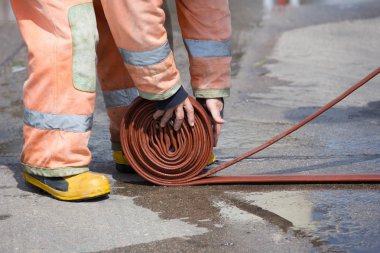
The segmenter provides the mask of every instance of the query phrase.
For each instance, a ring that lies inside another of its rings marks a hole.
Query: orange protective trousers
[[[163,9],[163,0],[34,0],[12,0],[12,6],[22,35],[28,48],[28,66],[29,76],[24,85],[24,144],[21,158],[22,166],[28,173],[50,177],[68,176],[86,172],[91,159],[91,152],[87,147],[93,122],[96,82],[100,83],[110,121],[111,140],[114,150],[120,150],[120,138],[119,133],[121,119],[132,100],[138,96],[151,100],[164,100],[175,94],[182,84],[167,37],[167,33],[164,26],[165,16]],[[185,46],[189,54],[191,79],[191,83],[195,97],[209,98],[230,96],[231,28],[228,0],[176,0],[176,6]]]

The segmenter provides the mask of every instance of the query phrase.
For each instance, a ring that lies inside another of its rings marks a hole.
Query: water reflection
[[[310,241],[313,246],[327,252],[379,252],[380,242],[375,239],[379,236],[379,229],[380,216],[377,211],[379,207],[380,199],[380,195],[378,191],[346,189],[338,190],[291,191],[283,190],[279,191],[257,192],[228,192],[227,195],[234,197],[232,203],[240,209],[248,212],[261,218],[267,222],[277,226],[286,232],[290,230],[294,231],[295,236],[304,238]],[[251,207],[240,204],[242,203],[248,203]]]
[[[270,192],[255,192],[251,193],[241,192],[236,193],[232,192],[227,193],[231,196],[234,196],[262,209],[267,211],[264,219],[271,223],[273,220],[278,223],[278,217],[281,217],[284,221],[280,222],[289,224],[289,227],[283,226],[279,226],[287,230],[291,227],[302,228],[302,229],[314,227],[313,218],[313,203],[310,198],[310,191],[274,191]],[[271,219],[271,217],[277,217],[277,219]]]
[[[301,5],[301,0],[263,0],[263,4],[266,9],[268,10],[272,10],[275,6],[280,5],[278,6],[283,6],[288,5],[297,7]]]
[[[9,0],[0,0],[0,21],[11,21],[15,19]]]

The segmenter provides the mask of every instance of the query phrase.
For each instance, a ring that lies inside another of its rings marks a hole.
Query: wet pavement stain
[[[253,214],[261,218],[267,222],[276,226],[281,229],[285,233],[291,231],[295,237],[300,238],[304,238],[308,239],[314,248],[320,248],[326,244],[326,242],[302,230],[302,228],[297,228],[292,222],[281,216],[281,213],[277,214],[268,210],[241,200],[236,198],[232,199],[232,198],[228,200],[234,205],[240,209]]]
[[[342,123],[351,122],[354,120],[358,121],[363,122],[363,120],[371,120],[380,121],[380,101],[371,101],[365,106],[355,107],[351,106],[345,107],[336,107],[332,108],[328,111],[313,121],[313,123],[325,124],[334,123]],[[295,109],[289,110],[285,115],[286,118],[293,121],[299,121],[305,118],[320,109],[320,107],[301,107]]]
[[[1,215],[0,213],[0,221],[2,221],[10,218],[12,215],[6,214]]]
[[[222,201],[237,208],[242,212],[247,212],[261,218],[266,226],[273,226],[278,228],[285,237],[297,238],[311,244],[313,248],[325,252],[343,252],[347,249],[357,248],[363,238],[362,234],[371,234],[375,236],[380,236],[377,225],[380,220],[380,214],[373,216],[373,220],[364,220],[362,224],[353,226],[348,215],[344,210],[348,210],[356,200],[365,196],[369,200],[379,199],[369,207],[355,205],[355,213],[371,211],[380,207],[380,184],[370,185],[357,184],[351,185],[262,185],[225,185],[190,187],[162,187],[147,185],[138,185],[138,179],[133,181],[133,188],[128,182],[116,182],[113,188],[113,194],[118,194],[135,197],[134,202],[138,205],[159,213],[160,217],[164,219],[174,219],[179,218],[209,229],[209,233],[204,236],[197,236],[187,240],[177,239],[175,244],[181,249],[195,248],[199,250],[206,249],[223,249],[224,241],[234,243],[227,248],[231,250],[247,247],[239,242],[239,237],[244,232],[246,239],[260,232],[253,230],[244,231],[237,221],[231,221],[220,215],[220,208],[213,203],[217,201]],[[165,242],[127,247],[122,250],[144,249],[148,250],[154,248],[163,249]],[[294,204],[299,205],[299,210],[289,216],[289,207]],[[296,216],[306,217],[303,223],[293,223]],[[375,244],[367,248],[370,252],[380,246]],[[256,224],[255,220],[241,221]],[[284,208],[276,209],[276,202]],[[342,231],[346,231],[346,236],[341,236]],[[116,249],[111,252],[120,252]],[[237,226],[236,230],[231,228]]]
[[[15,187],[13,186],[0,186],[0,190],[3,189],[10,189]]]
[[[253,214],[277,226],[282,230],[287,233],[289,229],[293,227],[293,223],[286,219],[272,212],[255,205],[252,205],[244,201],[242,201],[238,199],[231,199],[227,200],[232,204],[240,209]]]

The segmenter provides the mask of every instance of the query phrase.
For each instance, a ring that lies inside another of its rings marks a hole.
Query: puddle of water
[[[245,201],[255,208],[253,214],[257,215],[266,221],[279,227],[286,232],[289,229],[293,231],[297,237],[308,238],[313,245],[327,252],[337,251],[342,252],[378,252],[380,248],[380,243],[377,239],[380,235],[379,227],[380,221],[380,215],[378,211],[380,204],[380,195],[378,191],[356,190],[319,190],[315,191],[282,191],[243,193],[244,192],[228,192],[230,196]]]
[[[378,211],[380,206],[380,195],[378,191],[344,191],[339,190],[335,191],[318,191],[310,193],[311,200],[314,206],[312,220],[319,223],[311,232],[313,236],[327,242],[329,249],[339,249],[348,252],[379,252],[380,248],[380,241],[374,238],[379,238],[380,234],[379,226],[380,222],[380,215]]]
[[[161,218],[169,219],[186,217],[189,222],[196,223],[206,227],[210,230],[207,238],[221,238],[226,233],[230,239],[241,238],[243,232],[247,231],[257,238],[262,234],[270,235],[281,238],[292,238],[291,243],[305,241],[319,252],[380,252],[380,243],[377,239],[380,235],[379,225],[380,221],[380,185],[235,185],[222,185],[198,187],[157,187],[135,184],[125,184],[121,178],[114,178],[118,180],[114,186],[125,186],[121,188],[116,188],[113,193],[134,197],[135,203],[159,213]],[[259,239],[265,241],[272,240],[264,236]],[[249,240],[251,235],[247,234],[244,240]],[[271,230],[271,226],[276,228],[279,230]],[[260,228],[265,231],[256,230]]]
[[[309,198],[309,191],[281,191],[279,192],[253,193],[248,195],[244,194],[240,196],[248,202],[253,204],[278,215],[287,220],[294,226],[300,228],[305,228],[310,227],[311,223],[312,211],[313,205]]]

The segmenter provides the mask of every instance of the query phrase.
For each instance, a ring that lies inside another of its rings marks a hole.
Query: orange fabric
[[[176,2],[179,22],[182,30],[183,39],[222,41],[231,39],[231,16],[230,14],[228,0],[190,0],[177,0]],[[196,58],[190,59],[190,64],[191,82],[193,90],[212,89],[223,89],[231,87],[230,70],[231,57],[221,57],[219,58]]]
[[[24,138],[25,142],[23,148],[21,159],[23,163],[31,166],[49,168],[84,167],[90,163],[91,159],[91,153],[87,146],[90,135],[90,131],[83,133],[76,133],[54,130],[41,130],[25,125],[24,126]]]
[[[111,141],[115,143],[119,143],[120,141],[120,127],[122,119],[126,112],[128,108],[127,106],[122,106],[118,107],[112,108],[107,108],[107,113],[109,117],[110,121],[110,127]]]
[[[27,45],[29,52],[29,76],[24,85],[24,103],[27,108],[38,111],[59,114],[89,114],[93,112],[94,102],[95,97],[94,93],[84,92],[75,89],[72,83],[72,45],[71,32],[68,20],[68,11],[71,6],[83,3],[90,2],[89,0],[53,1],[36,1],[12,0],[12,6],[18,22],[21,33]]]
[[[138,90],[149,93],[156,94],[161,94],[171,88],[177,84],[180,78],[180,74],[176,67],[173,53],[170,53],[167,59],[157,64],[149,66],[134,66],[126,64],[125,65],[133,79],[136,86]]]
[[[29,55],[28,66],[29,76],[24,85],[24,103],[26,108],[43,113],[57,114],[86,115],[93,113],[95,93],[79,91],[73,87],[72,72],[73,51],[71,34],[68,18],[69,7],[92,1],[86,0],[52,1],[45,0],[37,1],[12,0],[12,6],[22,35],[28,47]],[[51,130],[42,130],[24,125],[24,145],[21,157],[22,163],[35,167],[54,168],[77,167],[87,166],[91,159],[91,154],[87,146],[91,132],[79,133]]]
[[[108,23],[104,14],[103,8],[100,0],[94,0],[93,2],[96,16],[99,35],[99,43],[97,49],[97,55],[98,59],[97,66],[97,70],[98,78],[102,91],[105,92],[135,87],[133,82],[115,43],[114,39],[111,33]],[[111,137],[111,141],[118,143],[120,142],[120,126],[122,118],[128,108],[125,106],[119,106],[121,107],[107,108],[107,113],[110,119],[109,126]]]
[[[163,0],[138,1],[134,0],[114,1],[102,0],[103,9],[112,33],[116,43],[117,47],[128,51],[137,52],[147,51],[157,49],[167,42],[167,34],[164,26],[165,18],[165,14],[162,8]],[[148,66],[133,66],[125,63],[125,65],[135,85],[138,90],[146,93],[161,94],[169,90],[178,83],[180,76],[175,64],[172,52],[166,59],[159,63]]]
[[[184,0],[176,0],[178,18],[182,31],[183,37],[187,39],[206,40],[213,40],[222,41],[231,37],[231,21],[228,0],[190,0],[192,1]]]
[[[167,34],[164,26],[165,18],[165,14],[162,8],[163,0],[151,0],[147,1],[135,0],[111,1],[107,0],[101,0],[104,10],[106,16],[114,38],[118,47],[131,51],[148,51],[159,47],[167,41]]]
[[[190,58],[190,62],[191,66],[190,70],[191,78],[192,85],[194,90],[219,89],[223,89],[230,88],[230,69],[231,57],[224,57],[222,58]]]
[[[93,1],[97,22],[97,26],[99,34],[99,41],[97,49],[97,55],[98,59],[97,66],[97,72],[102,91],[110,91],[120,89],[124,89],[129,88],[134,86],[133,82],[127,70],[124,65],[124,62],[119,52],[111,33],[110,29],[103,11],[102,5],[100,0],[95,0]]]

